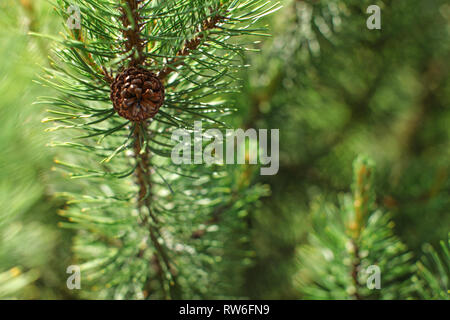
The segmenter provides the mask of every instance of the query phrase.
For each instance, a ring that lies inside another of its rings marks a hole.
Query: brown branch
[[[124,27],[123,33],[125,40],[125,52],[131,52],[129,66],[135,66],[143,63],[145,59],[144,50],[144,41],[140,38],[140,33],[142,26],[140,23],[140,16],[138,12],[139,4],[142,0],[125,0],[127,8],[121,7],[122,15],[121,19]],[[94,60],[90,52],[81,51],[81,56],[86,63],[104,76],[104,80],[109,84],[113,83],[114,79],[112,72],[108,72],[104,66],[99,66]],[[71,34],[73,38],[83,43],[85,43],[82,31],[80,30],[72,30]],[[134,51],[136,49],[137,57]],[[83,46],[86,50],[86,45]]]
[[[142,64],[145,60],[144,50],[145,44],[140,35],[143,26],[140,22],[141,18],[138,12],[140,0],[125,0],[126,4],[128,8],[121,7],[122,15],[122,22],[125,28],[123,31],[124,36],[126,40],[125,45],[126,52],[131,52],[130,58],[129,67],[138,65]]]
[[[361,233],[364,227],[364,221],[366,221],[371,205],[371,199],[370,195],[371,189],[371,177],[373,173],[372,169],[363,163],[362,165],[357,168],[355,181],[353,207],[355,215],[354,220],[347,226],[347,230],[352,238],[351,243],[353,247],[353,259],[351,273],[352,280],[356,291],[353,294],[354,298],[358,300],[362,299],[358,289],[360,286],[358,279],[361,261],[359,244],[361,243]]]
[[[179,289],[176,278],[177,278],[177,273],[171,262],[169,257],[162,245],[158,242],[158,237],[162,237],[158,226],[159,222],[157,218],[153,213],[151,209],[151,197],[150,164],[149,160],[150,156],[148,148],[142,149],[141,141],[143,141],[144,132],[142,132],[140,124],[136,124],[134,134],[135,141],[134,148],[134,157],[137,163],[136,171],[135,173],[138,187],[139,185],[138,200],[138,208],[140,213],[143,208],[147,208],[148,214],[141,214],[141,220],[140,225],[144,227],[148,228],[151,242],[156,251],[155,255],[153,256],[152,261],[159,279],[163,293],[166,297],[167,293],[165,289],[164,280],[165,278],[163,265],[161,259],[164,264],[165,268],[171,276],[171,280],[170,293],[172,298],[177,298],[179,294]],[[145,131],[147,128],[147,123],[143,124]],[[138,255],[142,255],[141,251]]]
[[[358,277],[360,266],[360,261],[359,248],[355,240],[352,240],[352,244],[354,252],[354,259],[352,265],[351,275],[353,283],[355,288],[355,293],[354,291],[353,295],[356,300],[361,300],[362,298],[358,290],[359,284]]]
[[[196,33],[200,33],[192,39],[188,40],[184,45],[182,49],[177,52],[176,57],[169,61],[163,69],[159,72],[158,77],[162,80],[166,78],[170,73],[174,71],[177,66],[184,64],[184,57],[188,56],[191,52],[197,49],[200,45],[205,36],[205,32],[216,27],[219,23],[225,19],[225,17],[220,15],[216,15],[209,18],[202,23],[201,27],[196,30]]]
[[[149,233],[150,242],[156,251],[148,265],[153,266],[158,277],[164,297],[167,297],[165,281],[165,270],[170,274],[170,297],[178,298],[178,287],[176,279],[176,272],[171,263],[168,255],[163,247],[158,240],[161,236],[158,226],[159,222],[157,218],[153,213],[151,207],[151,174],[150,155],[149,148],[142,146],[145,139],[145,133],[148,128],[148,122],[136,122],[134,126],[134,158],[136,162],[136,169],[135,174],[136,180],[139,190],[137,196],[137,205],[140,215],[140,225],[148,229]],[[125,51],[131,52],[128,67],[141,65],[145,60],[144,49],[145,43],[140,36],[141,29],[143,25],[140,22],[141,18],[138,11],[141,0],[125,0],[127,8],[122,8],[122,22],[124,26],[123,32],[125,39]],[[144,296],[148,296],[150,287],[148,278],[144,288]],[[106,77],[110,82],[112,78],[104,68],[103,71]],[[144,252],[143,249],[138,252],[138,257],[142,257]]]
[[[110,85],[114,82],[114,78],[111,71],[109,73],[106,68],[102,66],[101,71],[102,69],[102,73],[106,82]]]
[[[138,187],[139,185],[138,200],[138,208],[140,213],[142,208],[142,207],[146,206],[147,199],[145,198],[149,198],[148,192],[150,194],[149,174],[148,169],[149,153],[145,152],[141,154],[142,147],[141,146],[142,134],[140,130],[140,124],[135,124],[134,135],[135,140],[134,147],[134,157],[137,164],[135,174]],[[160,282],[161,287],[163,291],[164,295],[166,295],[164,288],[164,280],[162,275],[163,271],[162,266],[158,258],[153,256],[153,263]],[[140,225],[144,227],[148,226],[148,220],[147,216],[143,216],[141,219]],[[146,297],[149,293],[149,282],[148,280],[144,288],[144,296]],[[144,250],[145,249],[141,249],[138,254],[138,257],[142,257]]]
[[[134,131],[135,144],[134,145],[134,156],[137,162],[136,173],[137,183],[140,187],[138,197],[138,206],[141,207],[145,205],[146,199],[149,197],[146,197],[150,190],[149,178],[150,172],[148,172],[149,164],[149,153],[145,152],[141,153],[142,149],[141,142],[142,138],[142,134],[140,126],[137,122]]]

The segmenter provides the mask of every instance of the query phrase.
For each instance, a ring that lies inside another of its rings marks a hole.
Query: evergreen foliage
[[[174,144],[170,137],[175,129],[194,130],[194,121],[203,121],[203,129],[226,127],[221,119],[232,111],[224,96],[235,89],[236,70],[243,67],[239,58],[245,50],[244,46],[233,40],[236,36],[260,35],[264,30],[253,25],[263,16],[277,9],[277,5],[258,0],[240,1],[125,1],[118,2],[105,0],[60,1],[55,4],[64,21],[71,18],[65,11],[71,5],[79,6],[82,19],[80,30],[67,28],[65,39],[55,39],[59,44],[52,53],[52,68],[45,68],[46,74],[41,81],[59,91],[60,95],[40,98],[40,103],[51,106],[50,115],[43,121],[57,123],[47,131],[70,129],[70,133],[58,135],[70,139],[62,142],[52,141],[51,146],[68,148],[64,158],[55,160],[57,167],[74,180],[61,195],[67,199],[67,207],[59,213],[69,220],[61,225],[78,231],[73,247],[85,284],[93,293],[83,290],[87,297],[123,299],[138,298],[189,298],[227,296],[227,287],[234,288],[232,281],[222,285],[219,276],[229,262],[223,252],[223,246],[244,223],[241,219],[249,203],[253,202],[265,191],[259,187],[245,188],[244,173],[218,165],[204,166],[194,165],[176,166],[169,160]],[[109,87],[116,74],[131,66],[138,66],[154,72],[164,83],[166,93],[164,105],[152,121],[131,122],[118,116],[111,105]],[[234,238],[238,243],[244,241],[241,235]],[[245,252],[237,257],[246,258]]]
[[[351,163],[360,154],[366,154],[377,162],[377,178],[373,187],[377,197],[377,208],[390,211],[396,234],[414,254],[415,259],[420,258],[422,245],[428,242],[435,246],[447,235],[450,223],[449,209],[449,111],[448,42],[448,7],[445,1],[387,1],[333,0],[329,1],[284,1],[281,14],[274,15],[271,20],[275,35],[260,46],[262,54],[249,56],[247,62],[255,67],[244,72],[244,94],[237,97],[240,113],[250,127],[263,128],[280,128],[280,171],[276,176],[262,180],[270,184],[272,195],[252,216],[253,245],[257,248],[256,262],[246,275],[248,294],[255,298],[295,299],[301,297],[290,276],[298,270],[297,248],[306,242],[312,229],[311,204],[318,206],[321,201],[334,203],[339,194],[347,192],[352,180]],[[367,7],[373,3],[381,7],[382,30],[366,29]]]
[[[370,160],[360,156],[354,163],[354,176],[353,195],[342,197],[339,207],[326,203],[323,199],[318,201],[312,208],[312,224],[314,228],[310,234],[310,244],[302,246],[299,250],[299,262],[301,266],[299,273],[299,289],[306,298],[319,299],[397,299],[410,297],[412,285],[406,282],[414,271],[411,261],[412,256],[406,249],[405,245],[394,236],[393,223],[388,215],[376,207],[373,189],[374,166]],[[376,276],[377,271],[380,281],[377,285],[375,278],[371,279],[370,275]]]
[[[424,245],[424,254],[421,260],[417,263],[418,275],[413,280],[415,281],[420,299],[432,299],[449,300],[450,254],[449,256],[450,240],[449,238],[447,242],[443,241],[440,242],[440,250],[436,250],[429,244]]]
[[[448,71],[450,7],[445,0],[411,1],[373,0],[282,0],[280,12],[278,3],[259,0],[50,0],[1,0],[0,11],[0,147],[3,152],[0,161],[0,299],[31,298],[145,299],[208,298],[305,299],[448,299],[450,270],[448,241],[450,193],[449,164],[449,82]],[[280,170],[276,176],[257,176],[256,166],[206,165],[174,165],[169,157],[173,148],[172,133],[180,128],[193,132],[197,120],[202,120],[203,130],[234,128],[280,128]],[[142,67],[158,75],[165,87],[165,101],[156,117],[136,124],[120,117],[113,109],[109,89],[116,75],[130,67]],[[375,4],[381,7],[382,30],[366,29],[367,6]],[[66,285],[68,265],[81,265],[81,290],[69,290]],[[75,12],[67,9],[74,5],[80,8],[81,29],[70,29],[67,22]],[[381,289],[369,287],[379,266]],[[267,24],[273,37],[265,37]],[[39,74],[39,84],[31,81]]]

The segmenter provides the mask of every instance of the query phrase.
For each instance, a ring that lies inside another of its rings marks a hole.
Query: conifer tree
[[[301,265],[298,277],[299,288],[306,298],[321,299],[399,299],[411,297],[412,283],[407,283],[414,271],[411,254],[394,234],[393,229],[394,225],[388,214],[376,208],[373,189],[374,165],[371,161],[364,157],[359,157],[354,163],[353,196],[342,197],[340,206],[336,207],[323,200],[318,200],[312,209],[312,221],[313,229],[310,234],[310,244],[302,246],[299,250],[299,264]]]
[[[283,0],[283,12],[267,15],[279,7],[262,0],[53,0],[53,14],[46,0],[1,0],[0,5],[0,119],[0,147],[3,151],[0,161],[0,299],[21,298],[165,299],[184,298],[360,299],[448,299],[450,271],[448,243],[450,187],[448,176],[449,125],[448,26],[449,6],[445,0],[414,1],[370,0]],[[213,164],[175,165],[170,159],[174,144],[172,133],[181,128],[192,134],[197,120],[202,120],[205,146],[210,128],[222,130],[232,123],[235,128],[280,128],[280,170],[276,176],[256,176],[254,167]],[[81,266],[81,290],[69,290],[66,286],[68,265]],[[381,29],[369,30],[366,25],[368,5],[381,7]],[[25,36],[28,31],[36,37],[41,32],[56,43],[46,64],[48,39]],[[41,85],[32,83],[37,62],[45,67]],[[49,108],[44,121],[48,134],[37,123],[40,108]],[[270,24],[273,35],[260,42],[251,42],[266,34],[263,24]],[[37,95],[44,95],[35,106],[30,105]],[[65,32],[57,36],[56,21]],[[56,154],[54,172],[48,170]]]
[[[56,0],[56,9],[67,24],[64,39],[54,38],[58,44],[51,54],[52,68],[47,68],[41,82],[58,90],[60,94],[41,98],[40,103],[51,106],[50,115],[43,121],[57,124],[47,130],[55,133],[51,146],[66,148],[64,158],[55,160],[58,169],[66,173],[71,182],[62,188],[60,195],[67,199],[67,207],[59,213],[69,220],[61,225],[78,231],[73,246],[75,257],[74,263],[81,266],[82,296],[100,298],[189,298],[226,296],[232,292],[240,278],[220,281],[231,262],[235,261],[233,273],[248,259],[244,235],[239,230],[245,226],[244,216],[249,205],[265,192],[262,187],[248,187],[247,177],[241,169],[219,165],[174,165],[170,159],[174,141],[170,139],[173,131],[181,128],[193,133],[195,121],[202,121],[203,130],[226,128],[223,118],[232,111],[227,94],[237,90],[236,70],[243,67],[240,57],[246,49],[244,45],[234,39],[238,36],[264,35],[263,29],[255,24],[262,17],[277,9],[277,5],[261,0],[164,1]]]
[[[347,192],[352,182],[351,162],[360,154],[366,154],[377,162],[377,177],[372,191],[377,194],[377,208],[384,212],[388,210],[395,227],[395,234],[414,255],[409,263],[410,267],[422,256],[422,245],[429,242],[437,249],[439,241],[447,235],[450,223],[448,212],[449,203],[448,154],[449,147],[448,104],[449,99],[448,54],[448,28],[443,28],[448,22],[448,7],[444,0],[402,2],[398,1],[342,0],[320,1],[308,0],[300,1],[284,1],[282,12],[269,18],[274,35],[262,45],[262,54],[248,57],[248,63],[255,67],[244,71],[244,94],[239,96],[239,109],[246,122],[256,127],[280,127],[280,171],[276,176],[263,180],[271,186],[271,195],[252,216],[252,243],[257,249],[255,262],[246,275],[248,294],[255,298],[296,299],[304,297],[291,278],[298,270],[297,248],[307,242],[313,229],[313,213]],[[365,26],[369,15],[366,11],[371,4],[381,7],[381,30],[370,30]],[[330,220],[328,228],[336,221]],[[339,206],[333,210],[344,210]]]

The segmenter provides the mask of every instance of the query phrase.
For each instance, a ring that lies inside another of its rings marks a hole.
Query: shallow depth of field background
[[[270,185],[271,195],[262,200],[262,205],[252,213],[250,235],[255,258],[245,275],[240,295],[252,298],[297,299],[302,298],[294,281],[297,265],[295,249],[307,240],[309,228],[309,207],[318,196],[334,202],[337,195],[350,190],[352,175],[352,161],[359,153],[367,154],[377,162],[376,190],[378,204],[391,212],[395,222],[395,232],[419,258],[424,243],[436,244],[447,237],[450,225],[450,173],[449,50],[450,6],[443,1],[385,1],[390,7],[382,7],[382,31],[367,30],[365,8],[379,1],[359,1],[360,5],[350,6],[346,19],[334,20],[335,30],[331,30],[318,18],[310,28],[308,8],[302,1],[285,0],[283,9],[266,19],[273,37],[260,39],[259,53],[249,53],[246,58],[250,68],[242,73],[242,93],[234,96],[238,111],[229,121],[236,128],[280,128],[280,172],[275,176],[255,177],[255,181]],[[71,230],[58,228],[58,212],[65,204],[53,195],[60,185],[72,182],[52,170],[54,155],[60,151],[46,146],[51,134],[44,131],[45,106],[32,104],[38,96],[55,94],[52,90],[33,83],[47,62],[51,41],[27,35],[30,31],[56,35],[63,22],[54,13],[50,4],[42,0],[0,0],[0,297],[44,299],[68,299],[77,297],[77,292],[66,289],[66,267],[71,264]]]

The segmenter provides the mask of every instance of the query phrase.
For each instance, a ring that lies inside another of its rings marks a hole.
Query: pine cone
[[[132,121],[137,122],[152,118],[156,115],[164,100],[164,88],[162,84],[155,74],[149,71],[139,68],[131,67],[118,74],[111,86],[111,93],[110,97],[113,104],[114,108],[120,116]]]

